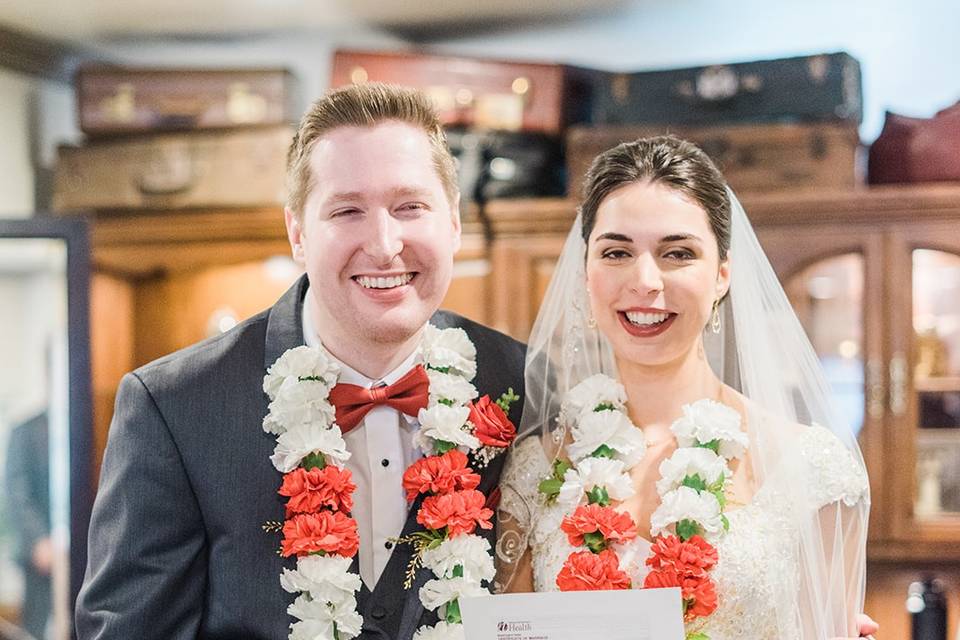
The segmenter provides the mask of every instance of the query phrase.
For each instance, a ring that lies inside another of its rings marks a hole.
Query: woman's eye
[[[608,249],[601,254],[601,257],[605,259],[621,259],[629,257],[629,253],[622,249]]]
[[[686,249],[674,249],[664,254],[664,257],[674,260],[682,261],[691,260],[697,256],[694,253]]]

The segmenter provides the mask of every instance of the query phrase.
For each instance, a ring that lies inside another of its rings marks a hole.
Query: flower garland
[[[360,576],[349,571],[351,560],[360,547],[356,521],[350,515],[355,487],[349,470],[342,465],[350,456],[328,397],[339,377],[339,366],[323,349],[301,346],[286,351],[267,371],[262,388],[271,401],[262,428],[278,437],[271,463],[284,475],[279,494],[287,498],[285,522],[265,524],[265,530],[283,532],[280,555],[298,557],[296,570],[284,569],[279,581],[285,590],[298,596],[286,611],[299,621],[291,624],[290,640],[348,640],[359,635],[362,625],[355,594],[361,587]],[[482,583],[492,581],[494,568],[489,541],[473,532],[478,528],[491,530],[493,513],[484,494],[477,490],[481,477],[468,466],[468,451],[480,467],[487,464],[511,443],[517,431],[506,415],[511,402],[518,399],[510,389],[495,403],[487,395],[473,403],[479,394],[471,382],[476,373],[476,349],[462,328],[440,329],[427,324],[419,350],[430,382],[427,407],[419,411],[420,426],[414,443],[427,455],[404,470],[403,485],[409,502],[426,493],[416,518],[426,529],[400,541],[414,543],[416,550],[405,586],[409,588],[417,566],[422,563],[437,577],[422,586],[418,595],[427,610],[440,610],[441,623],[417,630],[416,640],[462,639],[458,598],[488,594]]]
[[[560,525],[572,546],[585,549],[571,553],[555,580],[560,591],[633,588],[627,559],[637,538],[637,526],[628,514],[618,511],[611,503],[631,497],[635,492],[629,473],[631,467],[645,455],[644,434],[632,424],[625,411],[626,394],[622,385],[608,376],[596,374],[568,391],[561,408],[560,422],[571,425],[572,442],[566,447],[570,462],[556,460],[552,475],[541,482],[539,488],[549,501],[563,505],[569,512]],[[661,502],[651,517],[652,548],[645,564],[650,568],[641,588],[680,587],[685,622],[689,624],[712,613],[717,607],[716,587],[708,572],[717,564],[717,548],[707,540],[715,541],[730,528],[724,512],[726,487],[732,475],[728,462],[743,455],[749,441],[740,427],[740,415],[728,406],[709,400],[702,400],[683,407],[684,415],[670,426],[679,448],[659,466],[661,477],[656,486]],[[686,640],[708,640],[706,633],[690,631]]]

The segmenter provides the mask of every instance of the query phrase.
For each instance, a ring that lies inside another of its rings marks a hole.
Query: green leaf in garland
[[[300,466],[308,471],[314,468],[321,469],[325,468],[326,464],[324,455],[320,452],[314,452],[304,457],[301,461]]]
[[[589,504],[597,504],[603,507],[608,506],[610,503],[609,495],[605,487],[599,486],[595,486],[592,490],[587,493]]]
[[[459,604],[457,599],[452,600],[445,605],[445,610],[444,619],[451,624],[458,624],[462,622],[462,619]]]
[[[700,491],[707,490],[707,483],[697,474],[687,475],[681,483],[681,486],[688,487]]]
[[[729,521],[726,515],[725,514],[721,514],[721,520],[725,531],[729,531],[730,525]]]
[[[549,477],[541,481],[538,486],[538,491],[543,494],[544,494],[548,501],[555,499],[559,493],[563,483],[563,481],[553,477]]]
[[[590,532],[583,535],[585,546],[594,553],[599,553],[605,549],[606,549],[606,541],[602,533],[597,531],[593,532]]]
[[[726,504],[726,497],[725,492],[721,489],[717,490],[712,490],[710,491],[716,498],[718,502],[721,509],[725,508]]]
[[[676,530],[677,535],[682,541],[686,541],[700,533],[700,526],[695,521],[684,519],[677,523]]]
[[[456,448],[456,444],[451,442],[440,440],[436,440],[434,445],[437,455],[442,455],[447,452],[455,448]]]
[[[611,411],[616,409],[615,405],[611,403],[601,403],[594,408],[594,412]]]
[[[568,461],[562,459],[558,459],[553,462],[552,468],[553,476],[557,478],[562,479],[567,471],[573,467]]]
[[[685,640],[709,640],[709,636],[702,632],[692,632],[686,635]]]
[[[437,399],[438,404],[442,404],[449,407],[453,407],[455,403],[453,402],[455,401],[447,399],[443,398],[440,398],[442,399]]]
[[[464,569],[463,565],[456,565],[453,569],[452,573],[452,577],[463,577],[464,573]]]
[[[448,374],[450,371],[450,367],[437,367],[429,365],[425,367],[430,370],[436,371],[441,373]]]
[[[699,442],[696,446],[701,448],[705,448],[711,450],[719,455],[720,439],[716,439],[705,443]]]
[[[605,458],[612,459],[614,455],[614,450],[605,444],[602,444],[595,450],[591,454],[592,457],[599,458]]]

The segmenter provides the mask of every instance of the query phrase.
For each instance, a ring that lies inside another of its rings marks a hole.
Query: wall
[[[30,156],[30,138],[29,115],[30,103],[34,98],[36,81],[26,76],[0,69],[0,121],[2,128],[0,148],[0,217],[6,218],[17,217],[26,217],[34,210],[34,179]]]

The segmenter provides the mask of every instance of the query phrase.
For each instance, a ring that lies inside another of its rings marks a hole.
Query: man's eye
[[[399,208],[400,210],[413,211],[423,210],[427,208],[426,204],[422,202],[410,202],[402,204]]]
[[[330,218],[334,218],[348,216],[360,213],[360,210],[357,208],[347,208],[343,209],[339,209],[334,211],[330,213]]]

